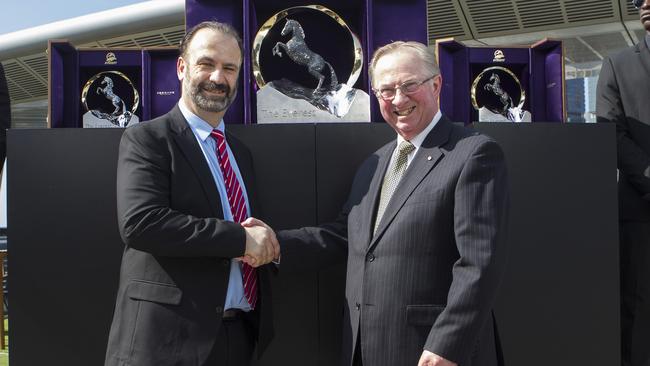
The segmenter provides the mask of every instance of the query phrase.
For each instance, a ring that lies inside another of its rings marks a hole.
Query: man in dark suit
[[[277,256],[279,248],[273,233],[263,227],[243,228],[240,222],[256,211],[253,181],[253,167],[250,153],[242,143],[226,132],[222,117],[235,97],[242,58],[241,40],[232,26],[215,22],[204,22],[189,30],[181,43],[177,67],[178,78],[182,81],[182,96],[176,107],[164,116],[126,129],[120,144],[117,177],[117,208],[120,233],[126,245],[123,255],[115,312],[108,343],[105,365],[169,366],[249,365],[256,341],[260,354],[272,336],[267,266],[259,267]]]
[[[635,45],[612,57],[607,58],[603,62],[598,82],[596,112],[598,122],[616,123],[619,179],[618,188],[619,197],[620,276],[621,292],[622,366],[650,366],[650,103],[647,96],[650,89],[650,34],[646,33],[645,37]],[[650,33],[650,0],[633,1],[639,10],[641,21],[646,31]]]
[[[454,124],[440,113],[438,103],[442,82],[433,52],[418,42],[395,42],[377,50],[370,64],[370,76],[384,119],[397,131],[397,138],[374,153],[360,166],[354,179],[347,204],[336,222],[317,227],[277,232],[283,254],[280,269],[307,268],[317,262],[326,262],[347,252],[346,303],[344,307],[343,365],[459,365],[470,366],[499,364],[499,350],[492,310],[504,269],[505,243],[508,201],[508,182],[504,157],[500,147],[494,140]],[[245,225],[262,224],[251,218]]]
[[[7,131],[10,127],[11,116],[10,107],[10,100],[4,69],[0,62],[0,174],[1,174],[6,154],[6,135]]]

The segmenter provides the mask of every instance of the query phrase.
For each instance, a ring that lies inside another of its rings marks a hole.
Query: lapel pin
[[[430,161],[432,160],[432,157],[431,156],[427,156],[427,160]]]

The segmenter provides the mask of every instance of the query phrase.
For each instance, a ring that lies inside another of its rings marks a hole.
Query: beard
[[[189,85],[183,85],[188,89],[192,102],[200,109],[210,112],[221,112],[226,110],[231,105],[235,98],[237,93],[237,87],[232,89],[227,83],[216,83],[208,80],[195,84],[187,78],[186,79]],[[203,94],[203,91],[221,91],[226,95],[220,96]]]

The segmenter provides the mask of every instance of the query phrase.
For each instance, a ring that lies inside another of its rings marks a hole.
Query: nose
[[[223,71],[219,69],[216,69],[210,73],[210,81],[217,82],[222,81],[224,77],[224,75]]]
[[[397,88],[395,92],[395,95],[393,101],[392,100],[393,105],[399,106],[409,100],[409,98],[405,93],[404,94],[400,88]]]

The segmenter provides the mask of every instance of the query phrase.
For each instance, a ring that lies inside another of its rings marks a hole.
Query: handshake
[[[280,258],[280,247],[274,231],[267,224],[260,220],[252,217],[250,217],[241,223],[245,230],[246,234],[246,247],[244,256],[237,258],[253,267],[258,267]]]

